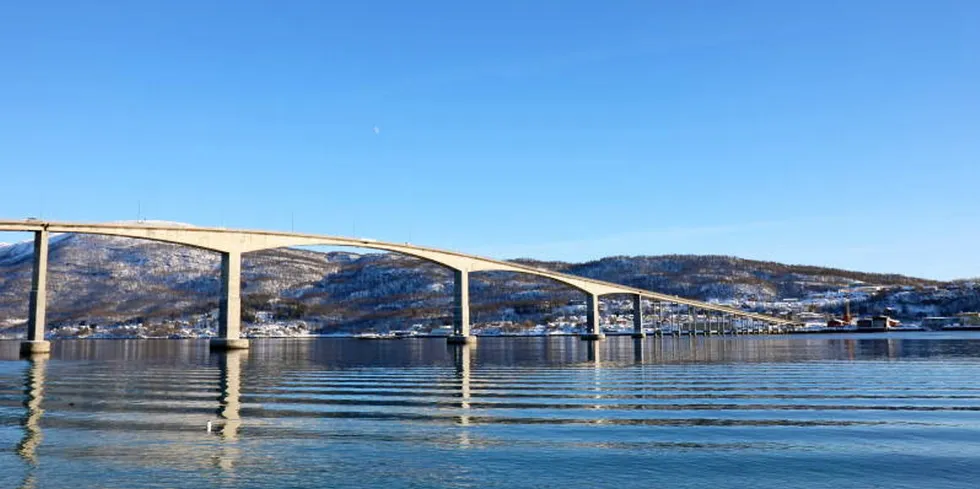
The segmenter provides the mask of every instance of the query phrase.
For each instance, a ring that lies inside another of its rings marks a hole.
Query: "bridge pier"
[[[462,270],[454,269],[454,296],[453,319],[453,333],[447,339],[447,343],[452,344],[474,344],[477,338],[470,333],[469,287],[468,271]]]
[[[221,296],[219,300],[219,337],[211,339],[210,344],[211,349],[222,349],[229,350],[248,349],[249,341],[241,337],[241,299],[240,295],[241,283],[241,253],[237,251],[221,252]]]
[[[587,302],[586,306],[587,318],[587,332],[580,335],[580,339],[590,341],[600,340],[605,338],[600,326],[599,299],[598,295],[591,293],[587,293]]]
[[[29,302],[29,312],[27,338],[20,346],[21,355],[45,354],[50,352],[50,342],[45,340],[46,292],[46,281],[48,264],[49,234],[46,228],[34,233],[34,248],[32,280]]]
[[[632,337],[641,339],[646,337],[646,334],[643,329],[642,297],[638,294],[634,294],[632,298],[633,304],[633,328]]]

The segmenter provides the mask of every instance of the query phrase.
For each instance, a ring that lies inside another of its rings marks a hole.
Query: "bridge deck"
[[[746,312],[739,309],[651,291],[525,265],[428,247],[379,241],[370,239],[258,230],[244,230],[145,223],[80,223],[32,220],[0,220],[0,231],[21,232],[77,233],[118,236],[172,243],[206,249],[224,253],[242,253],[259,250],[294,246],[317,245],[358,247],[407,254],[457,270],[467,272],[490,271],[507,271],[530,274],[555,280],[596,296],[615,294],[630,294],[653,300],[684,305],[777,325],[793,324],[791,320],[760,314]]]

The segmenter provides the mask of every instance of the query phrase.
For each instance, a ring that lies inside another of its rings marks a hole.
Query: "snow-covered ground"
[[[209,338],[217,335],[217,329],[214,321],[209,319],[207,315],[202,315],[193,320],[176,320],[150,324],[138,323],[130,323],[101,325],[83,324],[59,326],[51,329],[45,336],[54,339],[80,338],[97,339],[158,338]],[[246,324],[243,329],[244,336],[252,338],[295,337],[311,336],[310,327],[306,322],[299,320],[293,321],[276,321],[254,324]]]
[[[451,306],[452,274],[443,268],[398,254],[338,252],[321,253],[303,249],[284,249],[245,255],[242,278],[245,312],[256,319],[245,330],[255,336],[296,335],[320,331],[351,333],[401,328],[400,324],[420,322],[427,328],[447,323]],[[119,325],[118,334],[201,336],[213,334],[213,323],[204,328],[193,326],[205,319],[192,315],[217,305],[221,261],[215,253],[180,246],[116,237],[68,234],[52,237],[48,287],[48,321],[53,326],[65,326],[64,335],[108,335],[103,328],[79,329],[82,320]],[[841,314],[845,301],[850,301],[852,314],[876,314],[891,309],[905,324],[919,317],[947,315],[980,306],[980,287],[969,281],[941,283],[899,277],[897,283],[878,285],[853,279],[853,273],[809,267],[797,271],[790,266],[741,260],[729,257],[663,256],[659,257],[614,257],[581,264],[537,262],[533,265],[688,297],[709,297],[708,301],[748,311],[791,317],[812,311],[825,316]],[[470,289],[475,330],[510,332],[526,331],[549,334],[582,330],[585,320],[584,300],[579,292],[551,281],[509,272],[485,272],[471,276]],[[0,245],[0,319],[0,331],[22,329],[23,319],[30,290],[32,241]],[[604,326],[615,331],[632,329],[632,303],[619,296],[603,297],[600,307]],[[283,322],[284,318],[302,318],[306,323]],[[153,221],[161,225],[188,226],[183,223]],[[686,309],[672,311],[678,316],[687,313]]]

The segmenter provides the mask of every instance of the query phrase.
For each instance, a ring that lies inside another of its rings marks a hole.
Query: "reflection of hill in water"
[[[874,334],[682,337],[651,337],[636,341],[628,337],[610,337],[596,345],[603,363],[611,366],[637,363],[637,357],[643,364],[754,362],[792,362],[804,360],[863,360],[889,358],[971,358],[980,353],[973,339],[980,340],[980,332],[935,333],[923,332]],[[292,368],[382,368],[442,366],[453,357],[443,338],[420,338],[384,341],[367,341],[333,338],[298,338],[294,339],[256,339],[242,361],[262,371]],[[194,365],[212,363],[215,357],[209,351],[206,340],[60,340],[54,343],[54,356],[60,360],[81,361],[112,359],[105,369],[125,369],[120,361],[140,361],[166,369],[175,363]],[[588,352],[592,345],[575,337],[482,337],[477,348],[479,365],[570,365],[588,361]],[[0,341],[0,359],[14,360],[19,357],[18,341]]]
[[[105,477],[133,476],[133,485],[186,486],[187,477],[210,486],[229,481],[316,480],[318,484],[355,470],[359,481],[431,475],[430,461],[439,459],[438,474],[450,469],[477,478],[483,466],[463,458],[509,449],[609,450],[707,453],[716,458],[734,450],[793,450],[813,440],[773,438],[773,427],[819,430],[877,430],[890,425],[906,431],[924,423],[932,437],[947,425],[961,429],[980,403],[974,380],[980,373],[980,333],[940,336],[923,333],[896,335],[652,338],[642,340],[620,337],[588,343],[574,338],[483,338],[475,347],[447,345],[441,340],[366,341],[350,340],[257,340],[248,352],[210,353],[205,341],[56,341],[50,360],[17,361],[18,342],[0,342],[0,424],[18,427],[16,467],[0,456],[0,480],[16,475],[16,484],[56,487],[70,486],[69,474],[83,474],[94,487]],[[400,463],[379,466],[369,452]],[[833,441],[835,452],[849,449]],[[779,431],[784,438],[801,431]],[[805,446],[807,454],[824,448]]]

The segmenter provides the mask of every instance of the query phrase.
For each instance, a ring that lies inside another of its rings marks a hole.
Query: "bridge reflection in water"
[[[540,424],[649,424],[666,422],[649,407],[662,402],[681,411],[690,407],[686,400],[671,401],[677,394],[701,402],[695,380],[708,387],[722,385],[711,378],[692,379],[688,366],[737,380],[754,368],[731,369],[722,364],[764,362],[763,371],[776,370],[809,374],[811,360],[882,359],[964,354],[965,342],[884,337],[785,337],[613,338],[604,342],[584,342],[569,338],[484,339],[477,345],[451,345],[424,339],[391,341],[325,340],[258,341],[249,351],[213,352],[202,341],[78,341],[57,343],[53,360],[34,354],[15,369],[0,370],[6,389],[0,405],[9,415],[8,462],[0,471],[0,487],[62,487],[66,476],[58,470],[69,458],[83,464],[102,462],[169,473],[190,470],[206,473],[214,481],[249,478],[265,463],[271,472],[278,459],[255,457],[254,447],[280,437],[328,447],[364,435],[369,450],[381,440],[402,443],[402,435],[421,433],[441,446],[486,449],[489,430],[502,428],[522,416]],[[14,360],[18,357],[17,343],[0,343],[0,360]],[[456,463],[452,470],[476,472],[477,468]],[[835,370],[822,370],[828,381],[836,381]],[[214,424],[211,434],[204,431],[207,420]],[[725,417],[726,410],[711,415]]]
[[[220,355],[219,366],[221,375],[220,382],[221,393],[219,400],[220,406],[217,412],[218,416],[224,423],[218,428],[222,438],[226,440],[237,440],[241,422],[240,412],[241,408],[240,400],[241,380],[241,365],[248,352],[242,351],[230,351]]]
[[[467,429],[471,424],[471,406],[470,402],[471,398],[471,371],[473,359],[474,349],[471,345],[450,345],[452,352],[455,371],[460,384],[459,391],[459,407],[460,413],[456,420],[457,425],[463,428],[458,431],[459,435],[458,445],[461,447],[470,447],[471,443],[469,429]]]
[[[241,459],[241,449],[239,445],[239,432],[242,424],[241,413],[241,402],[242,366],[248,355],[248,350],[238,350],[218,353],[219,379],[216,415],[217,419],[212,424],[212,434],[220,438],[218,449],[212,458],[214,466],[219,468],[228,475],[233,474],[236,463]],[[42,465],[38,453],[43,440],[42,419],[45,412],[43,405],[44,401],[49,354],[34,354],[25,358],[28,364],[24,374],[22,404],[24,411],[20,424],[23,430],[23,434],[16,447],[16,453],[25,463],[25,475],[18,488],[25,489],[38,487],[37,474]],[[182,440],[171,440],[179,443],[188,441],[184,436]],[[200,426],[202,432],[207,428]]]
[[[27,468],[25,476],[20,487],[24,489],[37,487],[36,475],[39,465],[37,453],[38,448],[43,438],[40,423],[43,414],[42,403],[44,395],[44,387],[48,355],[33,355],[28,358],[28,367],[26,371],[24,385],[24,402],[25,414],[21,422],[24,432],[23,436],[16,448],[17,454],[25,461]]]
[[[241,457],[241,449],[238,445],[239,433],[242,424],[241,413],[241,372],[242,364],[248,354],[247,350],[231,350],[219,354],[220,386],[219,407],[216,413],[219,419],[217,431],[223,442],[215,460],[215,465],[228,473],[233,473],[235,464]]]

